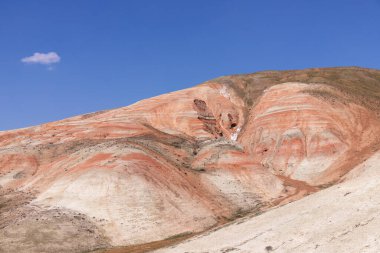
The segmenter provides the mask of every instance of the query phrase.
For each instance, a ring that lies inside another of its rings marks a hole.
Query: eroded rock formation
[[[4,201],[0,203],[0,211],[14,202],[13,193],[27,200],[17,206],[18,213],[0,212],[0,249],[9,252],[38,252],[46,249],[41,246],[48,241],[55,242],[54,251],[71,252],[114,246],[131,245],[161,240],[180,234],[201,232],[213,226],[224,223],[249,212],[259,212],[296,200],[341,181],[348,172],[378,150],[380,139],[380,71],[354,68],[335,68],[278,72],[274,71],[245,75],[222,77],[191,88],[148,99],[126,107],[79,116],[30,128],[0,132],[0,183]],[[41,236],[29,242],[26,235],[38,225],[48,232],[54,230],[54,225],[61,222],[68,230],[53,233],[48,237]],[[79,232],[84,231],[71,245],[58,242]],[[42,217],[43,222],[31,222],[25,210]],[[84,246],[83,238],[89,242]]]

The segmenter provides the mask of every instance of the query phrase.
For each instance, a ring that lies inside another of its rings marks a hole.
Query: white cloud
[[[60,62],[61,59],[59,55],[55,52],[43,53],[39,53],[37,52],[32,55],[33,56],[26,57],[20,60],[24,63],[39,64],[41,64],[48,65]]]

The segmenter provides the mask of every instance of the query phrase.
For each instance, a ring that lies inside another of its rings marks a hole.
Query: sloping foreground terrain
[[[380,252],[380,194],[380,151],[369,159],[349,173],[346,181],[287,205],[267,212],[259,216],[240,219],[231,224],[171,248],[157,251],[166,253],[183,252],[259,252],[319,252],[323,253],[348,252]]]
[[[376,165],[355,174],[366,160],[376,164],[380,141],[380,71],[360,68],[331,68],[294,71],[269,71],[252,74],[221,77],[188,89],[144,100],[127,107],[88,114],[29,128],[0,132],[0,252],[81,252],[118,246],[136,245],[199,233],[234,220],[242,215],[247,217],[267,212],[254,218],[244,220],[178,247],[173,252],[239,251],[280,250],[278,242],[284,243],[281,251],[292,250],[303,240],[318,241],[320,250],[344,243],[340,239],[345,238],[328,231],[329,226],[323,215],[331,213],[331,222],[338,228],[353,211],[349,208],[365,202],[365,207],[352,222],[362,222],[375,216],[378,209],[376,200],[370,201],[376,189]],[[377,236],[359,224],[363,237],[367,240]],[[277,238],[276,232],[287,228],[289,232]],[[287,241],[296,230],[303,235],[292,237],[293,243]],[[348,214],[335,216],[336,208]],[[262,230],[263,236],[256,240],[255,233]],[[352,190],[345,196],[344,187]],[[301,226],[309,226],[302,233]],[[302,200],[283,206],[306,196]]]

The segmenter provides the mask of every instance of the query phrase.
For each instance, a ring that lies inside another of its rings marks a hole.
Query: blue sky
[[[274,69],[296,69],[326,66],[360,66],[380,69],[380,0],[268,0],[264,1],[246,0],[205,0],[197,1],[159,0],[120,1],[112,0],[76,0],[54,1],[0,0],[0,130],[24,127],[61,119],[75,115],[128,105],[141,99],[192,86],[206,80],[224,75]],[[61,61],[51,64],[33,64],[20,61],[37,52],[43,53],[56,52]]]

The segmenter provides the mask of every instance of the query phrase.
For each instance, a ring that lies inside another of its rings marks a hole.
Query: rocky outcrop
[[[0,249],[10,252],[21,252],[27,236],[10,239],[9,234],[19,226],[28,227],[30,217],[21,214],[32,208],[34,213],[43,213],[50,217],[50,210],[65,210],[65,216],[59,219],[68,230],[67,234],[53,233],[51,241],[57,242],[81,229],[95,231],[86,235],[89,241],[88,248],[76,241],[70,252],[120,245],[131,245],[161,240],[181,234],[197,233],[232,220],[247,213],[261,213],[273,207],[296,200],[341,181],[347,173],[378,150],[380,131],[380,71],[352,68],[337,68],[279,72],[274,71],[218,78],[192,88],[151,98],[126,107],[79,116],[30,128],[0,132],[0,184],[3,190],[2,196],[10,200],[9,191],[27,195],[31,198],[20,206],[20,215],[3,217],[0,221]],[[83,216],[83,223],[67,222],[78,213]],[[42,249],[36,247],[29,250],[38,252]],[[32,224],[44,227],[43,223]]]

